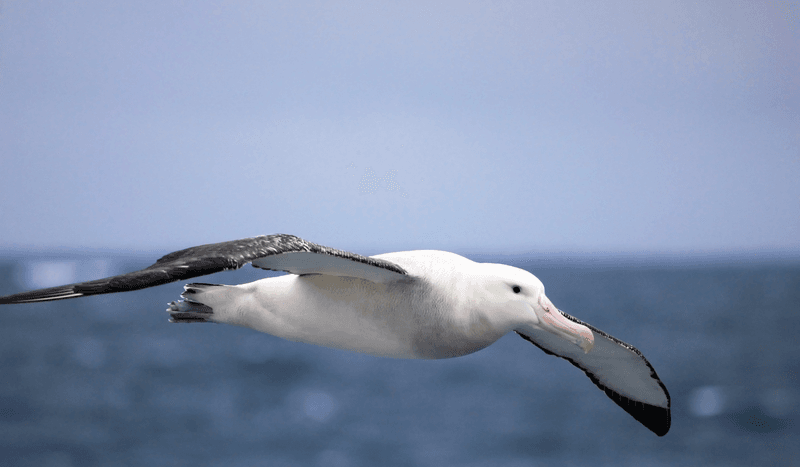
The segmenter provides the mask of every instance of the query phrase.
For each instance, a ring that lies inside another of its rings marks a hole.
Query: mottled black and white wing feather
[[[546,331],[537,331],[529,334],[517,333],[522,337],[535,345],[548,354],[564,358],[584,372],[596,386],[605,392],[608,397],[646,427],[658,435],[663,436],[669,431],[671,423],[670,402],[669,393],[652,366],[639,350],[576,318],[559,310],[567,319],[591,329],[594,334],[594,348],[587,354],[573,344]]]
[[[137,290],[206,275],[221,271],[238,269],[251,261],[256,268],[284,271],[296,274],[329,274],[352,277],[378,282],[400,279],[406,276],[406,270],[388,261],[363,256],[311,243],[292,235],[276,234],[192,247],[167,254],[145,269],[117,276],[85,282],[37,290],[1,297],[0,304],[27,303],[65,299],[84,296]]]

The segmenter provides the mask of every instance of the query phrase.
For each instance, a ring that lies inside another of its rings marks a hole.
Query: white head
[[[507,265],[483,263],[479,265],[480,275],[480,284],[475,286],[482,292],[479,312],[498,329],[507,332],[513,330],[530,336],[530,329],[547,331],[576,345],[587,353],[594,347],[594,337],[590,329],[566,318],[550,301],[544,293],[544,286],[539,279],[527,271]]]

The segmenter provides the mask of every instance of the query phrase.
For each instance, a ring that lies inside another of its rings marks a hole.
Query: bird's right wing
[[[649,362],[638,349],[558,309],[566,318],[578,324],[588,327],[594,333],[594,348],[587,353],[573,344],[547,331],[517,332],[520,336],[538,347],[548,354],[564,358],[584,372],[596,386],[605,392],[607,396],[637,420],[659,436],[663,436],[669,431],[671,423],[670,398],[668,391]]]

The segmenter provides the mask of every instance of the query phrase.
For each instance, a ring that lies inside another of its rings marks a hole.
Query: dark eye
[[[520,293],[521,289],[519,286],[513,286],[512,290],[513,290],[514,293]]]

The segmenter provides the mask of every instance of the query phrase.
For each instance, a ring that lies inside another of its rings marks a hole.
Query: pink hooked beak
[[[587,327],[574,322],[566,318],[552,303],[544,294],[540,294],[538,301],[540,306],[544,309],[545,313],[540,319],[544,329],[565,339],[579,346],[587,354],[591,351],[594,346],[594,337],[592,331]]]

